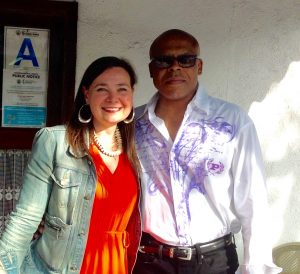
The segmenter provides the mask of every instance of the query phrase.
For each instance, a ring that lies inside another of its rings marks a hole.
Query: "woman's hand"
[[[2,262],[0,260],[0,274],[7,274],[7,273],[4,269]]]
[[[40,238],[43,233],[44,229],[44,222],[45,224],[44,217],[38,227],[37,231],[35,232],[33,236],[33,240],[36,240]],[[1,274],[1,271],[0,273]]]

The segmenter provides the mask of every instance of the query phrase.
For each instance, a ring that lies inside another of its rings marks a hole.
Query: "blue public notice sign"
[[[2,127],[27,127],[38,128],[46,125],[47,101],[49,53],[50,30],[46,29],[26,28],[5,26],[4,31],[3,85],[2,100]]]

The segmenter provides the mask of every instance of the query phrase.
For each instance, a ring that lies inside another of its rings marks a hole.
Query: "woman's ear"
[[[82,92],[83,92],[86,103],[88,104],[88,100],[89,96],[88,90],[83,86],[82,88]]]

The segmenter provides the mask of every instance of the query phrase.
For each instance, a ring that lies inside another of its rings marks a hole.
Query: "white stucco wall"
[[[151,80],[148,74],[148,49],[153,39],[162,32],[171,28],[180,28],[193,34],[200,42],[204,68],[200,81],[207,89],[210,94],[241,105],[248,112],[255,122],[261,143],[266,167],[267,180],[273,225],[274,246],[289,241],[300,241],[300,218],[299,214],[300,176],[300,116],[300,1],[296,0],[172,0],[106,0],[79,0],[78,45],[76,87],[85,68],[97,57],[107,55],[114,55],[128,58],[136,69],[139,82],[136,88],[135,99],[136,105],[146,102],[154,92]],[[241,244],[238,236],[239,253],[241,253]]]

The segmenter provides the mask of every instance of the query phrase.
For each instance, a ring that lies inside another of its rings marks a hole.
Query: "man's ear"
[[[203,67],[203,63],[202,59],[199,59],[198,62],[198,75],[202,74]]]
[[[198,71],[198,75],[202,74],[203,64],[203,63],[202,59],[198,59],[198,63],[197,67]]]
[[[148,67],[149,69],[150,77],[153,78],[152,68],[153,70],[153,68],[151,63],[149,63]]]

